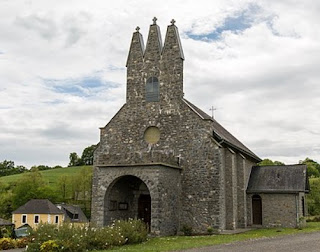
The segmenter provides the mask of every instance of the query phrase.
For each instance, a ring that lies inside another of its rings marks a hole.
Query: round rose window
[[[160,138],[160,132],[159,128],[152,126],[150,127],[148,127],[144,133],[144,139],[147,143],[152,144],[154,144],[158,142]]]

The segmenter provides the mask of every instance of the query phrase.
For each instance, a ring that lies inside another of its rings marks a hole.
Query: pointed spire
[[[141,72],[143,68],[143,61],[144,47],[143,38],[139,31],[141,29],[138,27],[134,30],[136,30],[133,34],[132,38],[126,66],[127,68],[127,102],[129,103],[135,100],[136,97],[138,97],[142,96],[142,87],[138,84],[143,82],[142,75],[141,77]]]
[[[168,26],[165,40],[162,54],[163,54],[164,57],[167,54],[171,55],[172,53],[177,56],[184,60],[184,56],[181,43],[179,34],[178,29],[175,25],[175,21],[176,22],[173,18],[171,21],[171,25]]]
[[[160,30],[159,26],[156,23],[157,19],[155,16],[153,19],[153,24],[151,25],[150,26],[146,48],[144,56],[145,60],[155,61],[160,59],[161,52],[162,48],[162,42]]]
[[[137,26],[135,30],[137,31],[133,33],[132,39],[128,56],[126,66],[132,61],[138,60],[139,61],[143,62],[144,46],[143,38],[139,31],[141,27]]]
[[[167,97],[170,97],[170,99],[182,98],[184,94],[183,93],[183,63],[184,57],[179,35],[178,29],[175,25],[175,21],[176,20],[172,19],[171,24],[167,27],[167,31],[161,57],[161,67],[162,81],[168,86],[169,90],[167,93]]]

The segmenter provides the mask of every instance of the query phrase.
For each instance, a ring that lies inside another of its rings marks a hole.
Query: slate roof
[[[212,123],[214,129],[213,136],[221,144],[225,143],[225,144],[235,148],[255,159],[255,160],[259,162],[262,160],[250,150],[236,138],[214,119],[190,102],[183,98],[183,101],[200,117],[204,120],[210,120]]]
[[[14,211],[13,210],[13,214],[62,214],[63,212],[55,206],[52,202],[47,199],[31,199],[25,204]]]
[[[280,166],[254,166],[252,169],[247,189],[247,193],[290,193],[305,192],[309,192],[309,184],[307,176],[307,165],[282,165]]]
[[[14,225],[12,222],[4,219],[0,218],[0,226],[9,226]]]
[[[63,211],[65,215],[65,221],[76,222],[87,223],[88,221],[87,217],[85,215],[79,206],[66,204],[57,204],[57,207]],[[77,217],[79,218],[76,218]]]

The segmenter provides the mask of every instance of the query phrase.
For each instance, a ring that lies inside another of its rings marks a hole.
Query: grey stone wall
[[[132,207],[130,203],[133,199],[126,197],[131,194],[121,195],[110,195],[110,191],[117,180],[125,176],[133,176],[145,183],[149,191],[151,198],[151,232],[155,234],[164,234],[171,235],[176,234],[179,226],[179,221],[177,213],[180,213],[180,204],[179,197],[181,193],[181,170],[177,168],[169,167],[161,165],[151,165],[147,166],[137,166],[99,167],[95,167],[95,172],[93,192],[92,211],[92,222],[99,226],[110,224],[115,219],[137,218],[137,209],[132,211]],[[109,200],[114,198],[107,196],[119,196],[118,200],[126,199],[129,203],[129,207],[128,211],[110,211],[107,205]]]
[[[262,201],[262,227],[297,227],[297,206],[299,198],[297,194],[260,194]]]
[[[229,229],[235,229],[236,227],[237,213],[237,195],[236,188],[237,190],[236,168],[236,153],[229,148],[225,148],[225,193],[226,215],[226,228]]]
[[[237,223],[237,227],[241,228],[245,228],[247,224],[247,216],[246,197],[246,190],[247,184],[246,186],[245,168],[246,158],[241,154],[237,154],[237,214],[238,218]]]
[[[148,39],[145,52],[141,34],[137,31],[133,35],[127,62],[127,102],[104,128],[100,128],[100,142],[94,154],[94,164],[95,168],[93,183],[92,222],[101,226],[108,223],[111,218],[125,218],[133,216],[136,212],[119,213],[115,212],[106,216],[108,210],[106,197],[109,187],[121,176],[132,175],[142,180],[150,190],[152,209],[151,231],[157,234],[173,234],[179,231],[183,225],[191,226],[195,232],[206,232],[208,227],[220,229],[232,229],[246,225],[245,215],[246,203],[244,192],[248,179],[248,167],[251,161],[243,161],[238,152],[229,148],[222,146],[213,139],[213,127],[210,120],[204,120],[186,104],[183,99],[183,53],[175,25],[168,26],[164,45],[162,49],[159,27],[155,24],[150,26]],[[156,102],[146,102],[145,95],[145,85],[148,77],[157,77],[160,84],[160,100]],[[150,126],[159,128],[161,138],[155,143],[148,143],[144,138],[144,133]]]

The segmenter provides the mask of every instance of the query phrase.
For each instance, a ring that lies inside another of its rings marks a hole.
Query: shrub
[[[0,241],[0,250],[6,250],[15,248],[15,240],[10,238],[1,238]]]
[[[187,225],[183,225],[182,229],[181,230],[184,234],[186,236],[191,236],[193,231],[191,226]]]
[[[60,246],[56,243],[57,242],[53,240],[49,240],[45,242],[40,246],[40,251],[47,252],[51,252],[58,251],[59,247]]]
[[[58,227],[54,225],[44,224],[39,225],[37,229],[31,233],[32,240],[28,245],[27,251],[55,251],[56,247],[58,251],[75,251],[79,252],[83,251],[99,249],[107,249],[114,246],[119,246],[128,243],[138,243],[146,240],[148,231],[146,226],[141,220],[131,220],[127,221],[116,221],[110,226],[99,228],[74,226],[70,224],[64,224]]]
[[[12,227],[1,227],[0,230],[0,238],[12,238]]]
[[[18,238],[20,239],[16,239],[16,247],[19,248],[25,248],[28,244],[30,241],[30,239],[28,238]]]
[[[105,249],[109,248],[113,246],[119,246],[125,244],[126,240],[124,236],[122,235],[121,230],[113,225],[106,227],[97,229],[95,228],[89,228],[86,237],[86,245],[87,249],[91,250],[94,249]]]
[[[118,227],[121,232],[125,238],[127,244],[142,243],[140,242],[146,241],[148,233],[148,230],[146,224],[140,220],[134,219],[130,219],[127,221],[123,221],[119,220],[114,223],[115,227]]]
[[[207,232],[210,236],[211,235],[214,233],[214,228],[210,226],[207,228]]]

